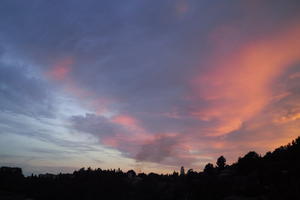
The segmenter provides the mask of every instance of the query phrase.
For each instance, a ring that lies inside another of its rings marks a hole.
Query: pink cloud
[[[137,121],[134,117],[127,115],[117,115],[112,118],[112,122],[119,124],[123,126],[135,129],[141,129],[138,125]]]
[[[184,116],[179,112],[172,111],[160,114],[164,117],[183,121],[187,117],[197,119],[205,125],[195,128],[189,126],[189,132],[176,133],[162,132],[152,132],[146,129],[132,113],[121,113],[107,119],[107,123],[118,126],[118,130],[112,134],[105,134],[99,138],[100,143],[118,150],[135,159],[139,162],[154,162],[169,165],[176,165],[184,163],[194,167],[197,161],[204,158],[213,160],[222,153],[233,161],[244,151],[257,150],[262,152],[286,143],[296,135],[297,127],[289,123],[297,121],[300,117],[298,112],[282,113],[278,112],[276,117],[272,112],[262,115],[270,104],[286,98],[291,95],[288,91],[282,91],[279,95],[273,88],[273,83],[293,64],[300,60],[299,40],[300,28],[297,24],[282,30],[261,40],[254,40],[250,43],[242,44],[227,56],[221,55],[216,50],[206,62],[210,69],[191,78],[193,79],[189,82],[191,89],[188,100],[191,104],[204,101],[206,106],[194,107],[193,111]],[[102,98],[81,87],[69,75],[72,62],[65,61],[56,65],[49,74],[55,80],[64,81],[66,90],[93,108],[98,115],[102,115],[109,110],[109,106],[114,100]],[[230,139],[230,135],[239,131],[248,136],[235,140]],[[279,126],[275,124],[288,124],[288,126]],[[258,141],[257,136],[266,138]],[[286,133],[279,136],[279,130]],[[293,75],[290,79],[296,79],[297,75]],[[219,48],[216,42],[215,50]],[[278,134],[276,139],[274,133]],[[279,129],[274,132],[274,128]]]
[[[209,62],[210,70],[201,74],[191,81],[193,92],[192,96],[197,99],[206,101],[208,105],[192,112],[191,114],[197,117],[201,120],[211,121],[212,120],[219,120],[220,123],[206,135],[215,136],[225,135],[240,128],[242,123],[257,115],[272,99],[274,94],[272,90],[272,84],[288,67],[300,60],[299,40],[300,30],[300,26],[291,26],[281,32],[260,40],[245,44],[238,48],[229,56],[224,58],[223,56],[213,55],[213,59]]]
[[[69,58],[65,58],[55,63],[51,68],[46,74],[52,79],[57,80],[64,80],[71,71],[71,66],[74,62],[72,58],[68,57]]]

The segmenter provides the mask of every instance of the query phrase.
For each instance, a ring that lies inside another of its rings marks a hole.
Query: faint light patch
[[[176,3],[175,9],[176,7],[176,12],[177,16],[181,17],[182,16],[184,15],[189,11],[190,7],[188,0],[178,0]]]
[[[91,110],[85,107],[81,106],[81,104],[79,100],[70,96],[71,95],[64,95],[60,93],[56,95],[58,103],[57,105],[58,109],[57,115],[62,117],[66,118],[70,116],[79,115],[83,115],[86,113],[92,112]]]
[[[126,115],[118,115],[112,118],[112,122],[119,124],[126,127],[134,128],[134,129],[138,128],[137,121],[136,119],[130,116]]]
[[[4,91],[8,89],[9,88],[7,84],[1,82],[0,85],[0,90]]]
[[[288,113],[285,115],[278,118],[273,121],[276,123],[286,123],[292,121],[299,120],[300,118],[300,112],[298,111],[299,112]]]
[[[55,80],[64,80],[71,71],[71,66],[74,62],[75,61],[71,58],[66,58],[62,60],[61,60],[54,64],[50,70],[51,71],[46,72],[46,75]]]
[[[300,78],[300,72],[296,72],[296,73],[290,75],[289,78],[290,79],[296,79]]]
[[[276,102],[281,100],[291,95],[292,95],[292,93],[288,91],[284,91],[284,92],[277,94],[272,97],[272,102]]]

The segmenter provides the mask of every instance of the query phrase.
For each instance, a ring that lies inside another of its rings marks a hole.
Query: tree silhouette
[[[238,170],[242,173],[248,173],[252,171],[258,167],[259,163],[261,157],[255,152],[254,151],[250,151],[243,157],[238,159]]]
[[[210,174],[213,172],[214,168],[213,164],[212,163],[208,163],[208,165],[207,163],[204,169],[204,172]]]
[[[224,169],[224,168],[226,164],[226,160],[224,156],[220,156],[217,160],[217,162],[216,163],[219,169]]]
[[[183,176],[185,175],[185,171],[183,165],[180,170],[180,175]]]
[[[248,160],[258,160],[260,158],[259,153],[258,155],[255,151],[251,151],[249,152],[245,155],[243,159]]]

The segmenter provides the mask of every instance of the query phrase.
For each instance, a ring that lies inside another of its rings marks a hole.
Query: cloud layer
[[[1,2],[0,11],[0,99],[2,134],[20,135],[40,140],[55,146],[47,147],[47,152],[56,150],[64,144],[78,142],[85,147],[94,147],[81,153],[78,149],[78,159],[86,160],[87,155],[94,160],[84,162],[93,164],[95,160],[101,160],[102,165],[114,168],[118,159],[123,158],[122,167],[128,168],[137,166],[147,171],[154,165],[158,171],[166,172],[182,165],[200,169],[206,162],[213,162],[221,153],[231,162],[243,153],[253,150],[263,153],[289,141],[299,134],[300,107],[299,103],[300,59],[300,31],[298,10],[300,6],[298,1],[285,2],[277,1],[270,4],[258,1],[224,4],[211,1],[178,0],[174,1],[115,1],[69,1],[51,2],[45,1],[19,2],[10,0]],[[109,155],[115,155],[116,159],[110,159],[95,150],[99,147],[110,151]],[[17,121],[22,119],[31,120],[29,125],[18,125]],[[65,146],[64,152],[77,149],[76,145]],[[3,147],[7,155],[12,155],[11,148]],[[62,166],[51,157],[54,166]],[[76,165],[70,160],[67,167]],[[8,125],[5,116],[12,119]],[[54,130],[55,134],[51,136],[50,129]],[[38,149],[40,144],[36,144],[34,148]],[[29,134],[33,129],[35,134]]]

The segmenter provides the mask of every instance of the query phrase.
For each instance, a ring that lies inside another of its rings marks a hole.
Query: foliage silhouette
[[[219,169],[224,169],[226,164],[226,160],[224,156],[220,156],[217,160],[217,162],[216,163]]]
[[[214,170],[214,168],[213,164],[209,163],[207,164],[206,165],[204,169],[204,172],[208,174],[212,174]]]

